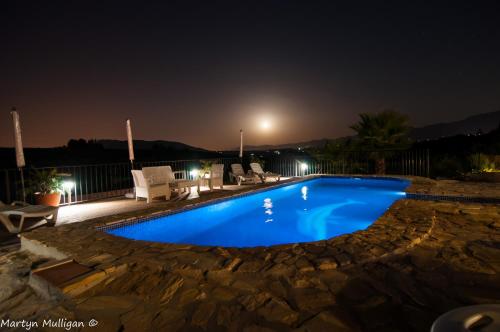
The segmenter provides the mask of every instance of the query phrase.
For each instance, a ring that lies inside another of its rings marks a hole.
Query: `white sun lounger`
[[[243,183],[249,183],[254,184],[260,181],[259,177],[254,173],[252,172],[245,174],[244,170],[241,164],[231,164],[231,171],[229,174],[233,182],[235,181],[240,185]]]
[[[264,182],[268,179],[266,178],[273,178],[277,181],[279,181],[281,176],[282,175],[270,172],[264,172],[262,169],[261,165],[258,163],[250,163],[250,166],[253,172],[259,176],[263,183]]]
[[[55,225],[56,221],[57,221],[58,207],[54,207],[41,205],[32,205],[16,202],[11,205],[6,205],[0,201],[0,222],[6,227],[9,232],[14,234],[37,227],[41,224],[37,223],[29,228],[23,228],[26,218],[39,218],[46,221],[47,225]],[[14,216],[19,216],[19,223],[17,227],[13,224],[11,217]]]

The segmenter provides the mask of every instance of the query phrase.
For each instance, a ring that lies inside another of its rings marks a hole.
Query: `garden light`
[[[198,176],[199,172],[199,170],[197,169],[192,169],[189,173],[192,178],[194,178]]]
[[[75,182],[73,181],[65,180],[67,181],[63,181],[61,185],[63,189],[64,192],[68,194],[68,204],[71,204],[72,189],[75,187]],[[76,196],[76,193],[75,194]]]
[[[75,186],[75,182],[73,181],[63,181],[62,184],[62,188],[63,188],[65,192],[71,192],[71,191],[74,187]]]

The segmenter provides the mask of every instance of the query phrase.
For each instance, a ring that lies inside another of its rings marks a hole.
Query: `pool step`
[[[31,271],[29,282],[29,285],[39,294],[43,297],[48,299],[65,297],[62,291],[63,286],[74,279],[90,273],[93,269],[77,263],[73,260],[69,259],[70,260],[54,261],[47,263],[36,269]]]

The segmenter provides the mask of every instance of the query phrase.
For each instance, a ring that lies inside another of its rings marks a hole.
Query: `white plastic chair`
[[[148,204],[153,198],[160,197],[165,197],[166,201],[170,199],[171,193],[167,176],[167,173],[165,169],[161,169],[161,167],[145,167],[141,170],[131,170],[133,176],[136,196],[136,201],[139,198],[146,198]]]
[[[223,185],[224,165],[222,164],[212,164],[211,169],[209,175],[209,179],[208,179],[210,191],[213,191],[213,188],[218,186],[221,189],[223,189]]]
[[[168,182],[171,189],[180,191],[181,189],[184,191],[187,189],[188,192],[191,193],[191,187],[193,186],[197,186],[199,192],[199,181],[195,180],[190,180],[186,178],[186,172],[184,171],[172,171],[172,170],[171,166],[164,166],[167,173]],[[176,178],[174,174],[180,174],[180,178]]]

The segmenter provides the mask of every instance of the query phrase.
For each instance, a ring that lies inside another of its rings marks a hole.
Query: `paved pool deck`
[[[178,331],[428,331],[433,320],[446,311],[469,304],[500,303],[500,205],[403,199],[397,202],[368,229],[318,242],[247,249],[171,245],[126,240],[98,231],[94,227],[164,211],[167,206],[153,206],[145,210],[135,211],[52,228],[40,228],[23,236],[27,248],[39,253],[44,251],[53,258],[42,257],[26,251],[10,251],[0,255],[0,314],[1,318],[26,319],[62,318],[81,320],[96,319],[100,323],[93,330],[114,331],[168,330]],[[43,299],[28,286],[29,271],[51,259],[68,257],[91,268],[92,272],[60,287],[63,298]],[[412,178],[413,184],[407,191],[426,194],[500,197],[500,187],[489,184],[435,181],[421,178]],[[235,193],[214,192],[192,201],[169,202],[168,209],[176,209],[198,202],[215,200]]]
[[[209,188],[202,186],[199,194],[193,186],[191,193],[185,192],[177,193],[173,193],[170,201],[166,201],[160,198],[154,200],[148,204],[143,198],[138,201],[122,196],[96,200],[82,203],[60,206],[58,213],[58,218],[56,223],[56,227],[77,222],[82,222],[93,219],[128,213],[136,213],[142,210],[148,210],[153,209],[162,210],[169,209],[172,204],[184,200],[194,200],[211,194]],[[233,193],[238,191],[247,190],[260,186],[260,184],[254,185],[250,184],[241,186],[230,184],[225,184],[223,190],[215,189],[216,195]],[[7,244],[15,244],[20,242],[17,236],[8,232],[6,228],[0,225],[0,246]],[[26,225],[31,226],[37,224],[37,221],[28,220]],[[39,226],[43,227],[43,223]],[[282,180],[287,180],[287,177]]]

